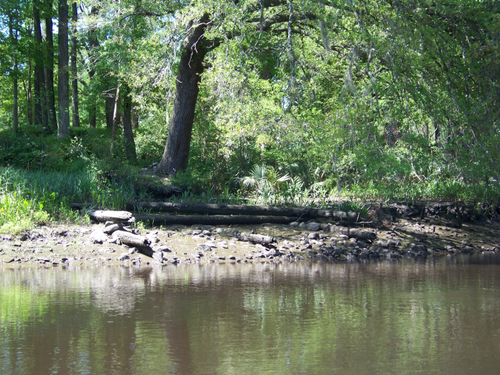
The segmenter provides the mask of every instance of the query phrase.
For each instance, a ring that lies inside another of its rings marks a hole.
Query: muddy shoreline
[[[124,230],[147,239],[148,250],[124,244],[111,234],[102,236],[105,224],[101,223],[88,226],[64,225],[44,226],[19,235],[0,235],[0,267],[7,268],[32,267],[113,266],[130,266],[141,267],[154,265],[173,266],[179,264],[282,262],[291,262],[307,260],[333,262],[353,262],[369,259],[385,259],[393,261],[406,257],[426,257],[481,252],[500,252],[500,224],[496,219],[461,224],[460,228],[455,228],[448,221],[439,219],[424,219],[401,218],[375,227],[357,226],[355,231],[332,223],[310,222],[306,223],[221,226],[196,225],[190,226],[170,226],[158,228],[135,228],[125,227]],[[268,238],[264,241],[252,240],[256,238]]]

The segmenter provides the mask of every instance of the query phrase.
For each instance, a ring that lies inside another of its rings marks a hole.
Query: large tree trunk
[[[89,45],[88,49],[89,57],[93,60],[97,59],[93,54],[95,53],[95,49],[99,47],[99,42],[96,35],[96,26],[93,22],[89,26],[88,37]],[[96,128],[97,116],[97,107],[96,103],[95,96],[91,94],[90,101],[88,105],[89,109],[89,127]],[[89,84],[92,88],[93,79],[95,72],[91,61],[88,72],[89,76]],[[99,7],[94,6],[91,10],[91,15],[95,16],[99,14]]]
[[[117,86],[116,91],[114,98],[112,115],[113,117],[112,125],[111,146],[111,154],[113,154],[114,144],[116,138],[116,134],[119,120],[118,106],[119,104],[120,86]]]
[[[128,162],[135,164],[137,160],[135,144],[132,127],[132,102],[131,91],[129,87],[125,85],[124,89],[123,102],[123,119],[124,139],[124,143]]]
[[[28,57],[28,63],[27,61],[28,69],[28,77],[26,81],[23,80],[25,90],[26,94],[26,114],[28,122],[29,125],[33,125],[33,115],[32,94],[32,87],[31,74],[32,70],[31,65],[32,67],[31,59],[32,58]]]
[[[13,61],[13,67],[14,65],[13,74],[13,116],[12,129],[15,134],[18,129],[18,74],[17,51],[17,31],[14,30],[14,18],[12,14],[10,14],[8,20],[9,18],[9,33],[12,45],[15,50]],[[17,23],[17,18],[15,22]]]
[[[68,7],[67,0],[59,0],[58,12],[59,18],[59,38],[58,42],[59,54],[58,64],[59,68],[58,75],[59,78],[58,89],[59,116],[58,137],[64,137],[69,136],[70,132],[69,105],[69,71],[68,30]]]
[[[112,90],[108,90],[110,91],[105,94],[105,111],[106,125],[108,129],[112,129],[113,127],[114,111],[115,97],[114,93],[111,93]]]
[[[41,125],[45,130],[47,125],[47,118],[45,108],[45,94],[44,96],[45,88],[44,80],[43,57],[41,52],[42,36],[40,26],[40,20],[39,1],[34,1],[33,8],[34,32],[34,110],[34,123],[37,125]]]
[[[173,111],[169,126],[169,132],[164,152],[161,160],[157,167],[157,172],[164,175],[173,176],[179,171],[186,169],[188,165],[189,151],[196,104],[199,90],[199,83],[203,69],[203,61],[207,51],[206,40],[203,35],[207,26],[208,16],[203,16],[197,25],[192,25],[181,47],[181,56],[177,75],[176,92],[174,103]]]
[[[77,20],[78,22],[77,6],[76,2],[72,2],[72,26],[71,49],[71,62],[72,84],[72,115],[73,119],[72,123],[73,127],[79,127],[80,125],[79,109],[78,86],[77,61]]]
[[[47,120],[47,128],[50,132],[54,131],[57,127],[55,104],[54,77],[54,53],[53,36],[52,7],[52,0],[48,0],[46,6],[49,13],[45,18],[45,40],[44,49],[45,55],[44,68],[45,88]]]
[[[139,127],[139,116],[135,107],[133,105],[132,107],[132,128],[134,129],[138,129]]]

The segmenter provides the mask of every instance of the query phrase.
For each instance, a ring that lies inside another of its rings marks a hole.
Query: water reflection
[[[477,255],[412,261],[345,264],[309,263],[184,266],[153,269],[115,268],[0,270],[0,374],[108,374],[301,373],[350,374],[373,373],[495,373],[500,364],[500,313],[498,257]]]

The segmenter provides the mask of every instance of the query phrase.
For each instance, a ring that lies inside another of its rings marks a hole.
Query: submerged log
[[[290,223],[296,220],[296,217],[280,216],[259,216],[237,215],[232,216],[216,215],[174,215],[136,214],[135,217],[137,221],[148,221],[155,225],[192,225],[196,224],[205,225],[212,225],[261,224],[265,223],[284,224]]]
[[[112,221],[115,222],[134,222],[135,220],[131,212],[125,211],[121,211],[99,210],[94,211],[89,211],[88,214],[92,220],[100,222]]]
[[[332,211],[312,209],[294,208],[269,207],[265,206],[228,205],[220,204],[193,204],[162,202],[128,202],[127,209],[133,211],[168,212],[182,214],[197,214],[220,215],[242,215],[265,216],[293,216],[307,218],[317,217],[355,220],[359,214],[355,212]]]

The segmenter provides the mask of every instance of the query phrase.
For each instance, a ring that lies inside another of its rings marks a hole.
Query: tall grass
[[[133,184],[115,182],[106,177],[94,165],[90,164],[79,172],[35,172],[20,170],[12,168],[0,168],[0,232],[18,232],[56,220],[61,221],[74,221],[85,220],[71,209],[70,202],[89,203],[94,207],[98,208],[119,209],[124,207],[126,201],[134,199],[136,195]]]

